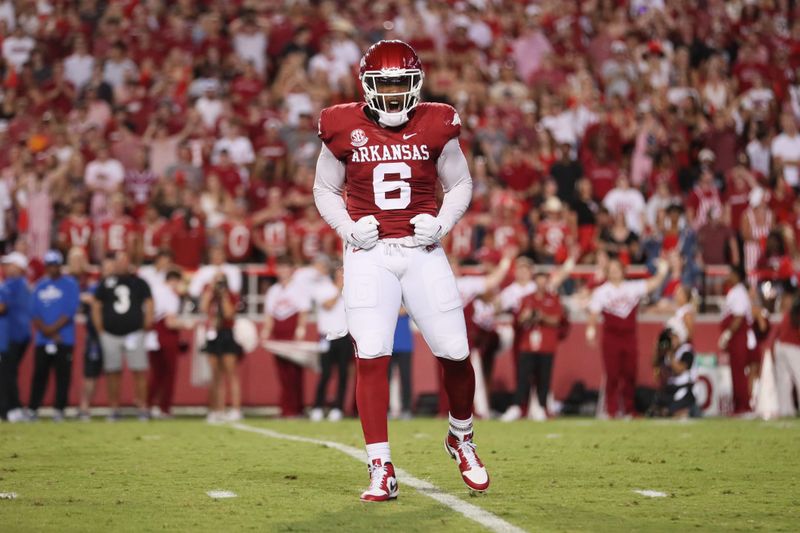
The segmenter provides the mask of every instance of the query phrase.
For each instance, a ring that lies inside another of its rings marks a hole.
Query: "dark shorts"
[[[244,352],[242,348],[234,339],[233,333],[232,329],[222,329],[217,332],[217,336],[213,339],[208,339],[202,351],[211,356],[220,357],[227,354],[233,354],[238,357],[242,357]]]
[[[685,410],[691,410],[696,404],[696,400],[691,389],[690,389],[687,394],[683,396],[680,400],[674,400],[670,403],[669,408],[669,412],[671,416],[678,412]]]
[[[103,373],[103,355],[101,346],[98,338],[94,337],[88,337],[87,340],[84,353],[84,357],[83,374],[85,378],[99,378]]]

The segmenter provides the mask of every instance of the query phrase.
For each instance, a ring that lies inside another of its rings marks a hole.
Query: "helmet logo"
[[[369,140],[365,133],[362,129],[355,129],[351,131],[350,137],[351,139],[351,144],[355,147],[360,147],[365,145]]]

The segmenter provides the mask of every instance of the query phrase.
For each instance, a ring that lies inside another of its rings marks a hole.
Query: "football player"
[[[361,60],[359,76],[367,102],[333,106],[322,111],[319,122],[319,135],[323,142],[317,165],[314,192],[315,201],[320,214],[345,242],[344,263],[344,294],[348,328],[355,344],[357,363],[356,399],[365,439],[371,482],[360,498],[365,501],[386,501],[397,497],[398,490],[388,442],[387,419],[389,392],[387,373],[401,300],[439,362],[450,405],[449,426],[444,448],[457,463],[463,480],[471,491],[484,492],[489,486],[489,476],[477,454],[473,438],[472,410],[476,379],[470,363],[464,312],[454,276],[440,241],[463,215],[472,197],[472,179],[458,141],[461,123],[457,112],[448,105],[419,102],[424,75],[421,62],[411,46],[401,41],[380,41],[369,48]],[[441,208],[437,208],[436,191],[438,180],[445,192]]]

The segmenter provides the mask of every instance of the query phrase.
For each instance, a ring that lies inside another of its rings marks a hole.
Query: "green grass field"
[[[386,504],[362,504],[357,497],[367,482],[366,467],[342,452],[319,445],[284,441],[194,420],[142,423],[133,421],[110,424],[100,420],[90,423],[0,425],[0,492],[16,492],[16,500],[0,500],[0,531],[361,531],[481,531],[482,527],[400,482],[400,499]],[[800,421],[705,420],[683,424],[667,421],[602,422],[591,420],[565,420],[542,424],[479,422],[476,429],[477,444],[494,481],[488,495],[469,496],[441,445],[445,421],[422,419],[390,424],[394,463],[411,474],[529,531],[712,531],[733,530],[796,531],[800,528]],[[359,423],[313,424],[302,421],[247,420],[249,425],[361,447]],[[213,500],[205,492],[214,489],[234,491],[237,498]],[[667,497],[649,498],[633,492],[639,488],[665,492]]]

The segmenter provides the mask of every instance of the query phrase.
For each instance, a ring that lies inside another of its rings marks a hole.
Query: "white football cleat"
[[[323,420],[324,418],[324,413],[322,408],[314,408],[310,411],[309,415],[310,421],[315,422],[319,422]]]
[[[329,413],[327,419],[330,422],[337,422],[341,421],[343,417],[343,413],[340,409],[336,408],[333,408]]]
[[[393,464],[389,462],[382,464],[380,459],[375,459],[368,467],[370,478],[370,485],[368,489],[362,493],[360,499],[366,502],[377,502],[388,501],[397,498],[399,491],[394,469]]]
[[[521,419],[522,415],[522,410],[520,406],[516,405],[511,405],[499,419],[503,422],[511,422],[516,421]]]
[[[240,409],[230,409],[225,415],[225,421],[230,422],[238,422],[244,419]]]
[[[483,492],[488,489],[490,482],[489,476],[483,464],[477,455],[476,450],[476,445],[472,442],[473,433],[464,436],[463,440],[459,440],[456,436],[449,432],[444,442],[446,451],[457,463],[463,480],[470,490],[477,492]]]
[[[220,411],[212,411],[207,414],[206,421],[209,424],[221,424],[225,422],[225,413]]]

